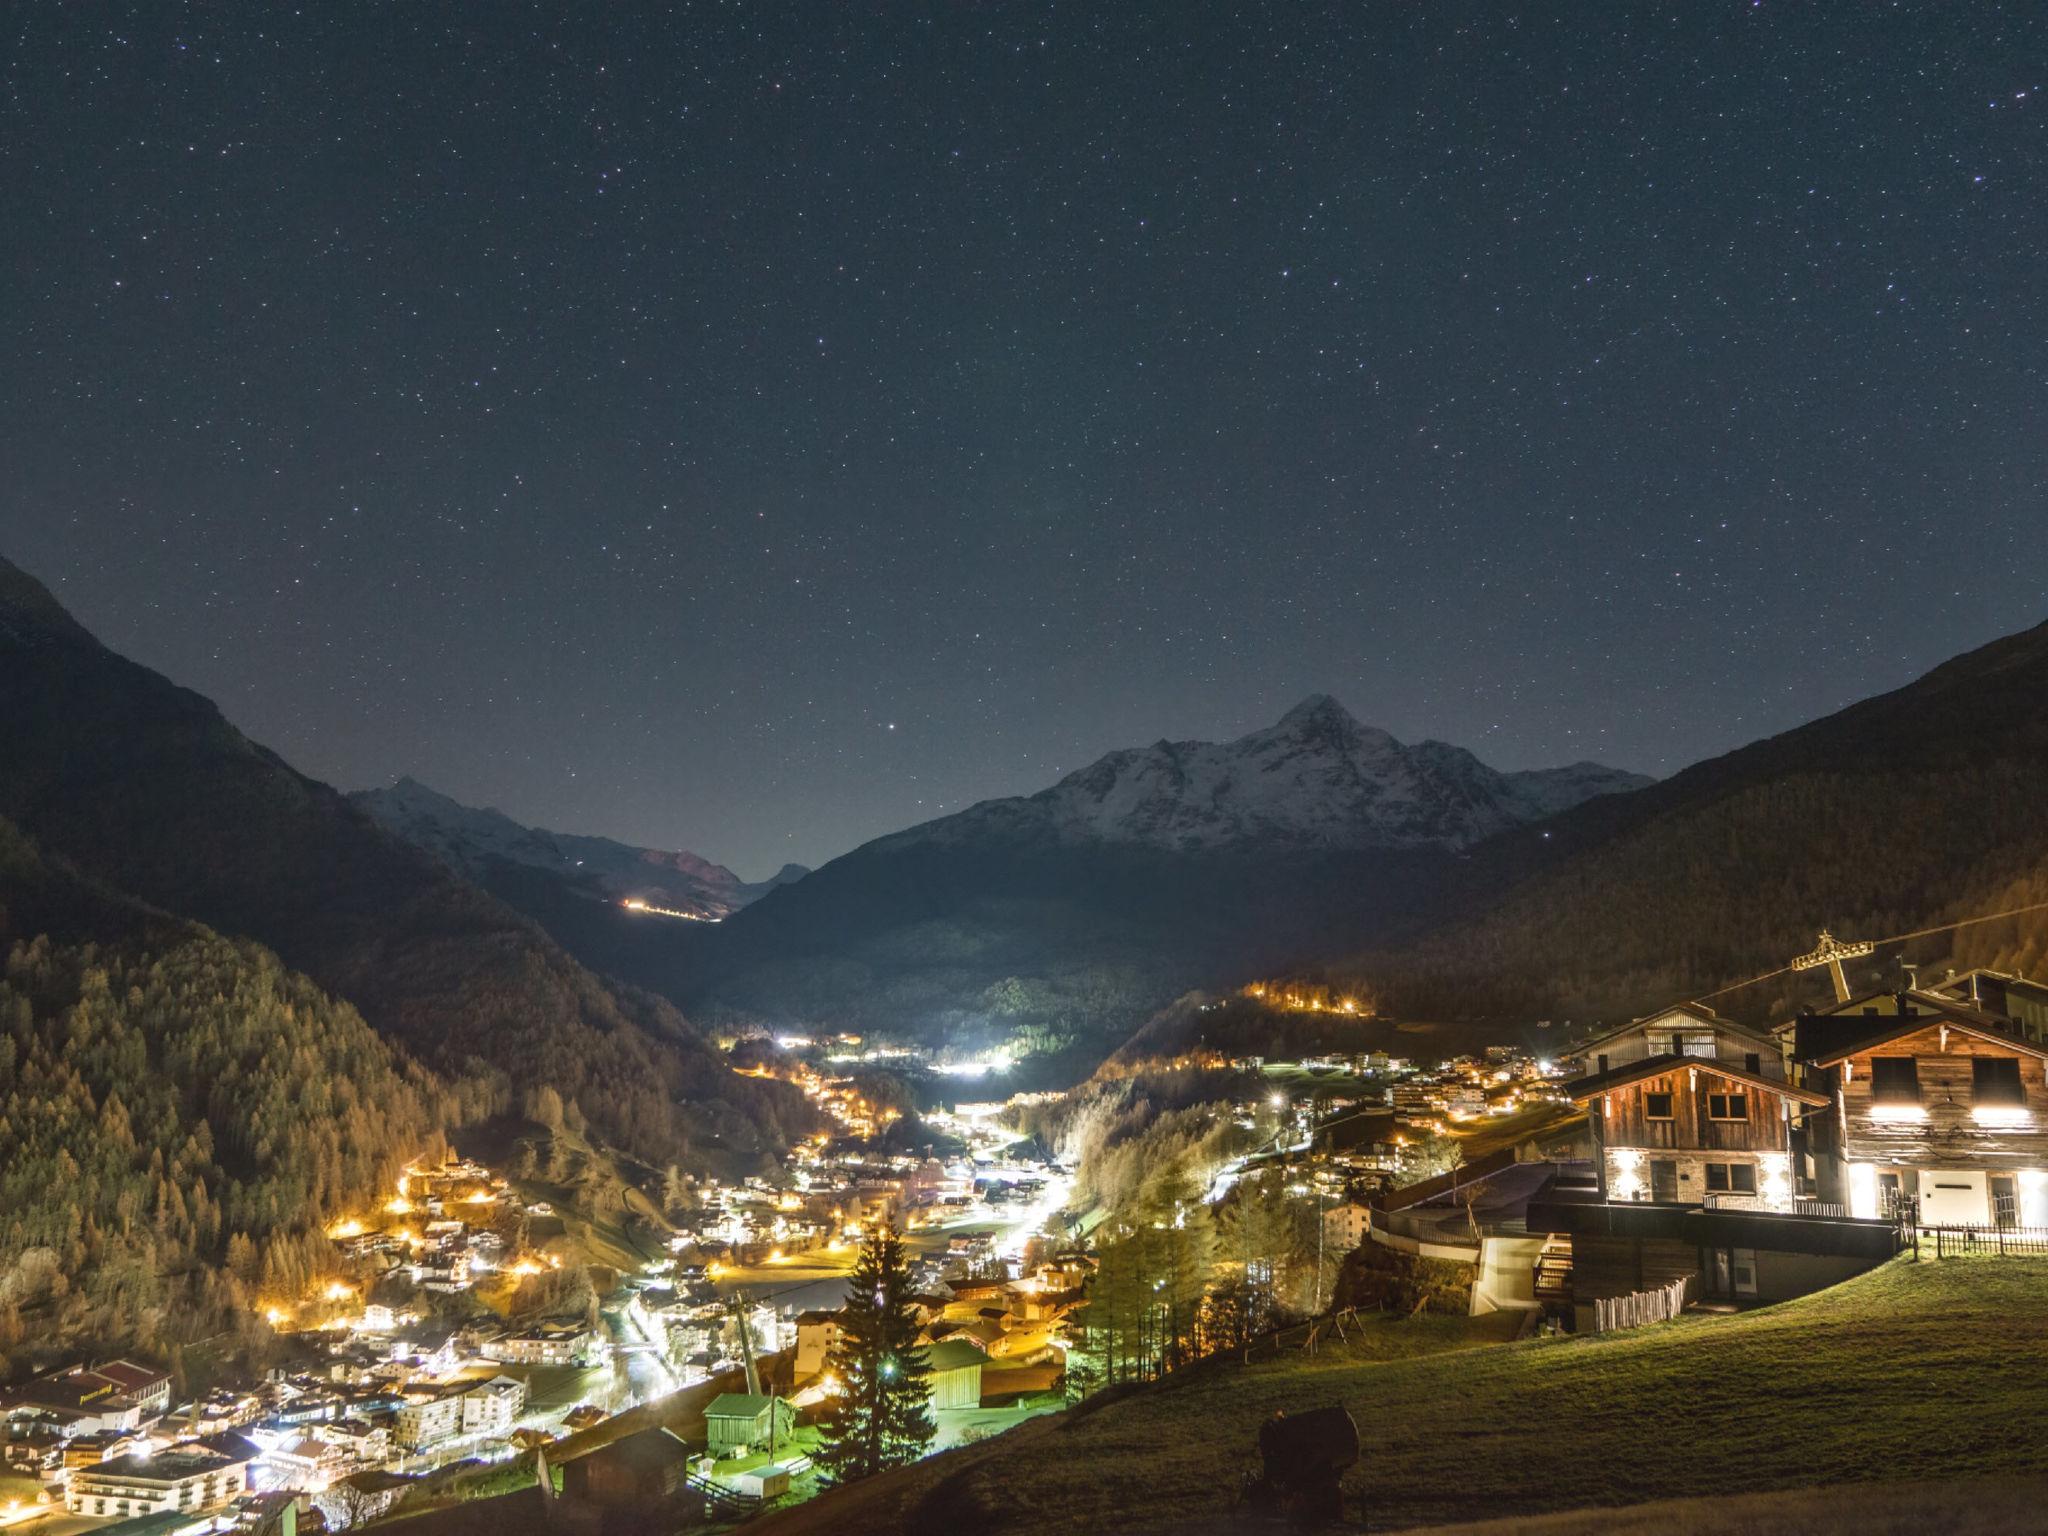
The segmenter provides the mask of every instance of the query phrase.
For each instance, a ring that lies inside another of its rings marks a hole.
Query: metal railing
[[[1956,1256],[2048,1256],[2048,1228],[2011,1226],[1957,1227],[1916,1225],[1913,1229],[1913,1245],[1916,1258],[1931,1256],[1938,1259]]]

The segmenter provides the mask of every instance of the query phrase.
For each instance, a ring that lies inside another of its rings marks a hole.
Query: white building
[[[246,1492],[248,1461],[189,1446],[151,1456],[128,1455],[91,1466],[73,1468],[67,1480],[65,1503],[71,1514],[113,1519],[169,1512],[190,1513],[212,1508]]]
[[[395,1435],[400,1445],[411,1450],[417,1450],[451,1437],[461,1431],[463,1420],[462,1394],[450,1392],[420,1401],[409,1402],[398,1410]]]
[[[525,1383],[501,1374],[461,1394],[461,1431],[467,1435],[476,1434],[498,1436],[509,1434],[524,1408],[527,1391]]]

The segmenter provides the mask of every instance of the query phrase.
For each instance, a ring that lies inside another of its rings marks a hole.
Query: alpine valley
[[[1035,795],[993,800],[869,843],[794,881],[789,870],[763,887],[733,887],[717,912],[693,890],[670,896],[723,923],[674,923],[625,904],[652,887],[664,856],[531,831],[492,813],[470,811],[409,783],[357,798],[395,831],[440,854],[534,917],[587,963],[664,994],[699,1017],[724,1023],[876,1032],[963,1054],[991,1051],[1044,1058],[1053,1075],[1083,1074],[1154,1011],[1185,992],[1315,961],[1437,899],[1467,849],[1596,797],[1641,787],[1647,778],[1589,763],[1503,774],[1461,748],[1429,740],[1411,746],[1355,720],[1333,697],[1307,698],[1274,725],[1226,743],[1172,742],[1113,752]]]

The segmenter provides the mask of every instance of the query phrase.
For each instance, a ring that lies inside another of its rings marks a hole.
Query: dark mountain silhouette
[[[375,1028],[447,1079],[463,1116],[518,1107],[534,1088],[553,1085],[604,1137],[646,1159],[669,1162],[695,1153],[758,1157],[809,1116],[785,1086],[736,1075],[668,1002],[593,976],[538,928],[239,732],[205,699],[106,649],[24,572],[0,560],[0,815],[91,880],[227,934],[255,939],[359,1010]]]
[[[1776,967],[1810,948],[1817,928],[1873,939],[2048,899],[2048,624],[1958,656],[1905,687],[1686,770],[1649,788],[1586,803],[1534,828],[1511,832],[1473,850],[1445,910],[1409,928],[1406,942],[1381,942],[1331,973],[1396,1012],[1514,1017],[1624,1014],[1719,988]],[[2048,914],[2037,913],[1889,948],[1858,968],[1860,983],[1896,985],[1901,956],[1930,965],[1989,965],[2037,974],[2048,964]],[[1782,976],[1725,998],[1722,1008],[1769,1017],[1812,989]]]

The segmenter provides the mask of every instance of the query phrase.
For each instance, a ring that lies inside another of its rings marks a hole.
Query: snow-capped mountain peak
[[[1271,844],[1332,849],[1441,847],[1455,850],[1601,794],[1642,786],[1648,778],[1592,764],[1517,773],[1496,772],[1463,748],[1429,740],[1408,747],[1383,730],[1361,724],[1332,696],[1318,693],[1302,701],[1271,726],[1224,743],[1166,741],[1111,753],[1034,796],[983,803],[887,840],[956,842],[994,834],[1008,841],[1048,839],[1062,844],[1115,843],[1184,850]]]

